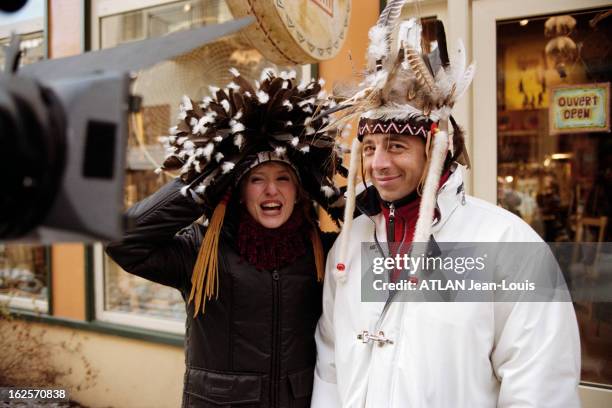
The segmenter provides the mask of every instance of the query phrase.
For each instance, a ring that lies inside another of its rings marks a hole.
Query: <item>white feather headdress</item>
[[[367,51],[367,69],[365,78],[350,95],[335,95],[340,103],[333,108],[333,112],[342,112],[333,125],[342,125],[359,116],[358,141],[366,134],[388,133],[420,135],[426,138],[428,160],[426,166],[427,171],[421,191],[422,195],[413,243],[426,243],[429,239],[440,178],[446,164],[456,161],[469,167],[469,159],[463,148],[463,133],[451,115],[454,104],[465,92],[472,80],[475,70],[475,64],[467,65],[465,48],[459,39],[453,65],[449,62],[443,25],[440,21],[435,21],[436,40],[431,47],[422,46],[422,26],[418,19],[400,20],[401,10],[407,0],[390,0],[381,14],[377,23],[369,32],[370,44]],[[346,280],[345,261],[350,231],[352,212],[345,212],[345,217],[338,261],[334,275],[340,283]],[[359,161],[351,160],[346,208],[354,208],[355,193],[351,190]],[[361,154],[360,143],[353,146],[353,155]],[[448,131],[449,120],[453,129],[452,133]],[[426,48],[431,49],[426,55],[422,50]]]

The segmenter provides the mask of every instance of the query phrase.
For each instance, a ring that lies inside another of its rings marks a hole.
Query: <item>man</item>
[[[388,17],[369,32],[372,43],[368,54],[371,70],[360,93],[344,102],[349,117],[361,114],[357,137],[353,144],[343,231],[328,255],[322,314],[316,333],[317,354],[312,407],[579,407],[577,388],[580,370],[579,338],[574,310],[570,302],[521,302],[515,299],[505,302],[395,302],[391,291],[387,302],[362,302],[362,262],[362,243],[373,243],[384,253],[384,242],[398,242],[401,249],[424,242],[428,248],[446,242],[542,242],[539,236],[517,216],[484,201],[465,195],[463,180],[467,157],[463,150],[463,135],[449,113],[453,104],[470,82],[473,69],[462,64],[450,68],[443,48],[437,56],[445,68],[442,73],[435,69],[435,58],[419,61],[420,55],[410,45],[412,21],[407,25],[407,35],[395,44],[388,44],[389,32],[397,33],[393,19]],[[360,159],[371,186],[355,198],[355,180]],[[402,271],[390,270],[389,281],[398,282]],[[517,263],[528,269],[534,260],[518,258]],[[406,252],[390,245],[386,256]],[[446,128],[449,120],[454,131],[449,135]],[[429,64],[433,71],[422,71]]]

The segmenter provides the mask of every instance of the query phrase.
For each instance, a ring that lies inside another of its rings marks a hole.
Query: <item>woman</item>
[[[187,304],[186,339],[186,370],[182,407],[309,407],[315,358],[314,332],[319,315],[324,253],[320,232],[314,219],[313,199],[327,209],[340,195],[332,180],[334,173],[342,169],[334,147],[333,138],[319,131],[327,122],[327,117],[312,118],[313,112],[330,107],[318,100],[320,84],[313,82],[295,87],[293,75],[282,73],[279,77],[267,71],[256,90],[233,69],[234,79],[227,91],[215,90],[215,96],[197,105],[187,98],[183,99],[178,125],[165,141],[170,154],[164,163],[162,170],[180,170],[180,176],[128,210],[128,217],[134,220],[134,227],[126,233],[122,242],[109,244],[106,252],[127,271],[153,281],[179,289]],[[206,227],[194,222],[204,214],[209,220]]]

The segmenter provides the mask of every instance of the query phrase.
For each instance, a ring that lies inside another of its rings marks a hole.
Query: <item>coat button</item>
[[[272,275],[272,279],[275,280],[279,280],[280,275],[279,274],[277,271],[273,271]]]

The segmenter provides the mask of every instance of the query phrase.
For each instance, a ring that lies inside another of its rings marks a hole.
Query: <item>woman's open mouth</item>
[[[260,205],[260,208],[263,213],[263,214],[272,216],[281,214],[280,213],[283,205],[280,201],[276,200],[265,200],[267,201],[263,201]]]

